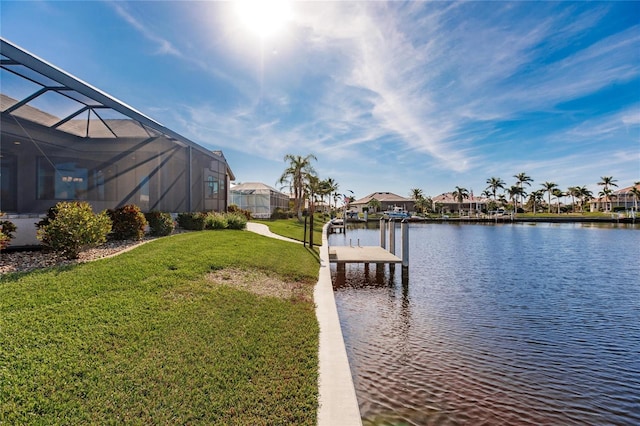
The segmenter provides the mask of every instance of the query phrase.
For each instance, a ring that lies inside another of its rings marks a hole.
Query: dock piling
[[[395,255],[395,223],[391,218],[388,223],[389,235],[389,252]]]
[[[384,218],[380,218],[380,246],[384,249],[386,249],[386,235],[385,230],[386,232],[385,222]]]
[[[403,269],[408,269],[409,263],[409,225],[407,220],[403,219],[401,223],[402,245],[402,265]]]

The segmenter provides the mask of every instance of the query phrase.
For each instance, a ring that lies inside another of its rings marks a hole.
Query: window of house
[[[140,179],[140,189],[139,193],[140,195],[140,202],[143,203],[149,203],[150,199],[150,191],[149,186],[150,178],[147,174]]]
[[[208,176],[206,182],[205,189],[206,197],[210,199],[212,198],[216,198],[219,190],[218,181],[212,176]]]
[[[116,196],[116,166],[101,167],[96,161],[61,158],[39,157],[37,161],[37,199],[44,200],[84,200],[95,201],[114,200]]]
[[[0,201],[0,211],[7,212],[17,211],[17,161],[16,156],[12,155],[2,154],[0,160],[1,160],[0,177],[1,190]]]
[[[51,159],[40,157],[38,160],[38,172],[37,199],[76,200],[87,200],[88,178],[88,169],[79,165],[77,161],[62,159]]]

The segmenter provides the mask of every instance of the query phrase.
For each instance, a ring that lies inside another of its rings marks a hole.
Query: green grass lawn
[[[282,424],[315,424],[317,408],[318,329],[311,293],[317,279],[318,262],[304,247],[241,231],[205,231],[188,233],[156,240],[116,257],[79,265],[0,277],[0,424],[235,424],[239,425]],[[255,270],[296,283],[309,297],[262,297],[210,279],[209,273],[233,268]]]
[[[265,220],[251,220],[258,223],[262,223],[268,226],[273,233],[303,242],[304,234],[304,222],[299,222],[297,218],[293,218],[289,219]],[[324,225],[329,219],[328,215],[316,214],[314,218],[314,246],[322,246],[322,229]],[[307,221],[307,236],[306,241],[309,242],[309,224]]]

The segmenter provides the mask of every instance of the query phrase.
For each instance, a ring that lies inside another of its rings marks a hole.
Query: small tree
[[[86,202],[74,202],[58,202],[54,209],[55,217],[49,219],[47,224],[41,225],[36,236],[42,241],[43,245],[52,249],[68,259],[75,259],[83,249],[96,246],[106,241],[106,236],[111,230],[112,224],[110,219],[105,211],[98,214],[93,213],[91,206]]]

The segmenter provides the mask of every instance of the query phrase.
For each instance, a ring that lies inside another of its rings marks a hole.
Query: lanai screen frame
[[[224,187],[227,192],[224,198],[228,204],[229,196],[228,192],[229,180],[236,180],[222,153],[212,152],[152,119],[119,100],[26,51],[3,38],[0,38],[0,64],[3,70],[27,79],[30,77],[14,72],[15,68],[23,66],[40,76],[44,77],[44,81],[52,81],[56,85],[44,85],[39,81],[33,80],[29,81],[44,87],[34,93],[20,99],[14,99],[3,96],[3,101],[7,98],[15,102],[7,108],[2,108],[2,119],[8,121],[12,119],[20,126],[21,119],[17,118],[13,113],[45,93],[53,92],[67,96],[71,94],[71,98],[84,106],[50,126],[34,121],[37,125],[64,132],[60,127],[87,110],[89,118],[92,111],[101,110],[112,110],[131,120],[139,125],[149,135],[160,135],[178,146],[187,148],[188,158],[186,162],[187,172],[187,207],[190,212],[193,208],[193,164],[192,157],[194,153],[202,154],[211,160],[223,163],[226,169],[224,173],[225,179]],[[113,143],[117,144],[120,138],[97,113],[95,115],[113,135]],[[90,100],[90,106],[86,99]]]

